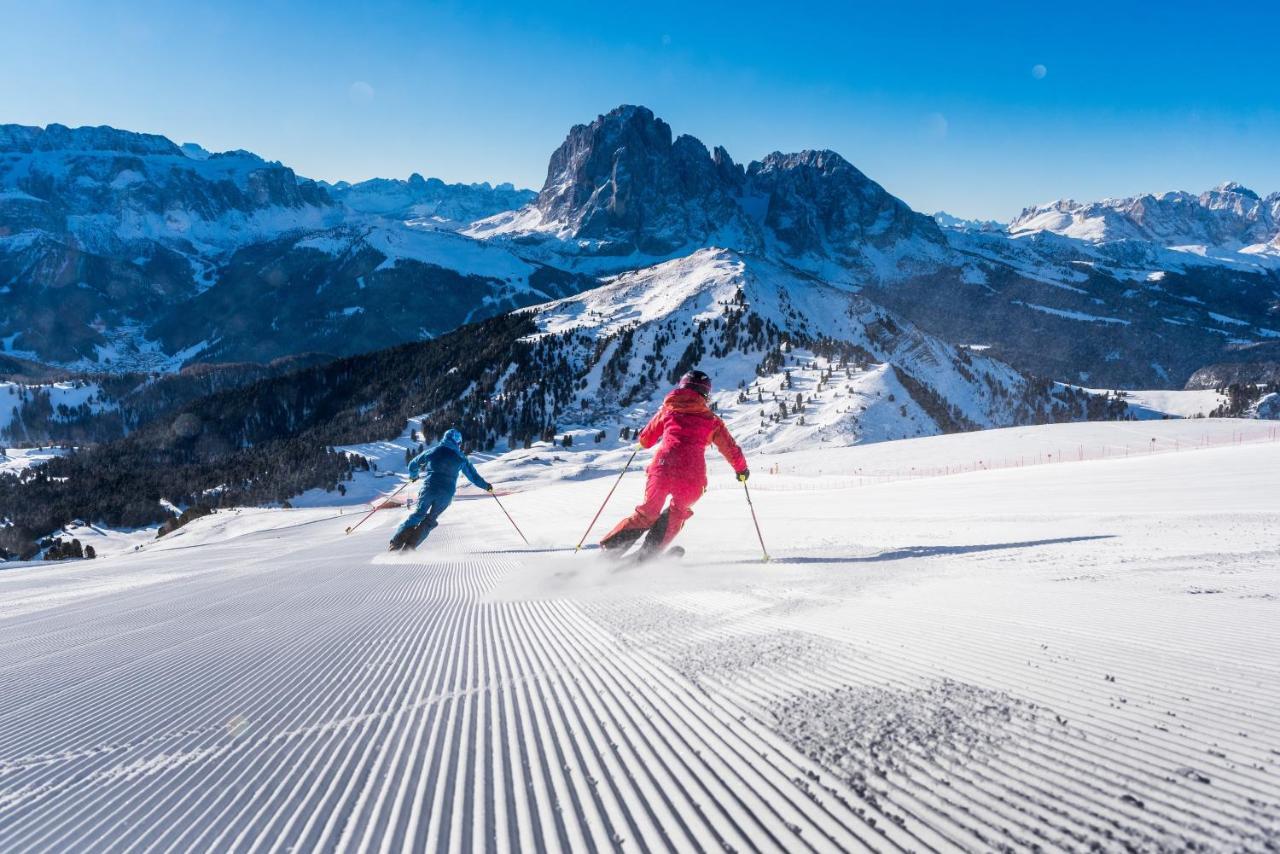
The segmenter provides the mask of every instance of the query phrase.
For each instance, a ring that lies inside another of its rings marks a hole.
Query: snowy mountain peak
[[[735,175],[740,174],[726,154],[715,157],[696,139],[685,134],[674,140],[670,126],[644,107],[623,105],[585,125],[575,125],[550,158],[546,182],[533,205],[543,229],[561,237],[597,241],[607,253],[636,250],[661,256],[715,232],[720,225],[739,216],[731,196]]]
[[[616,258],[619,266],[636,266],[629,256],[670,257],[703,246],[725,246],[747,253],[776,254],[795,264],[849,282],[894,275],[902,244],[911,243],[914,257],[926,263],[946,244],[935,222],[916,213],[831,150],[774,153],[743,168],[721,146],[711,150],[691,135],[673,137],[670,126],[644,107],[625,105],[573,129],[550,159],[547,179],[535,202],[524,210],[476,224],[467,232],[479,238],[520,238],[524,245],[542,243],[544,251],[562,256],[590,257],[599,270]]]
[[[1256,200],[1260,200],[1260,196],[1251,190],[1234,181],[1228,181],[1220,184],[1214,188],[1216,192],[1225,193],[1231,193],[1244,196]]]
[[[779,170],[810,169],[829,174],[844,170],[851,170],[866,181],[866,177],[839,154],[828,149],[820,150],[805,149],[799,152],[787,153],[775,151],[767,155],[760,161],[752,164],[753,174]]]

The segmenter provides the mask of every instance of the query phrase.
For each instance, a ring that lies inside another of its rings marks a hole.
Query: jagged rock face
[[[1237,183],[1225,183],[1213,189],[1199,194],[1176,192],[1143,195],[1082,204],[1067,199],[1026,209],[1010,224],[1010,232],[1016,234],[1043,230],[1094,241],[1139,240],[1152,242],[1161,246],[1202,245],[1213,247],[1237,247],[1271,243],[1280,238],[1280,192],[1264,198]]]
[[[323,189],[312,182],[299,181],[291,169],[242,151],[192,158],[165,137],[122,131],[107,127],[69,129],[58,124],[42,129],[7,124],[0,129],[0,224],[11,231],[33,226],[67,234],[94,252],[122,252],[135,241],[159,240],[174,245],[199,242],[229,249],[242,240],[245,232],[268,231],[321,220],[333,203]],[[245,228],[254,217],[262,221],[253,228]]]
[[[564,236],[601,241],[652,254],[665,254],[688,244],[699,242],[739,216],[733,196],[742,179],[742,172],[720,148],[713,157],[699,141],[686,135],[673,140],[670,127],[644,107],[623,106],[587,125],[576,125],[550,159],[547,179],[534,204],[545,222],[554,223]]]
[[[670,127],[643,107],[623,106],[586,125],[575,126],[551,159],[547,180],[534,205],[539,215],[534,231],[551,232],[562,238],[602,242],[606,253],[638,252],[663,256],[683,247],[718,245],[753,253],[771,242],[783,255],[820,257],[858,264],[863,246],[885,249],[903,240],[918,238],[939,245],[944,242],[936,223],[916,213],[832,151],[807,151],[787,155],[776,153],[743,169],[719,146],[712,152],[690,135],[673,139]]]
[[[142,155],[180,155],[181,151],[176,145],[163,136],[125,131],[106,126],[70,128],[60,124],[51,124],[44,128],[9,124],[0,126],[0,152],[10,153],[14,152],[29,153],[41,151],[115,152]]]
[[[929,217],[917,213],[858,170],[835,152],[824,150],[785,154],[774,152],[761,161],[752,163],[748,170],[750,193],[767,198],[764,225],[795,254],[818,254],[851,255],[864,243],[884,249],[913,238],[939,243],[944,240],[936,222]]]

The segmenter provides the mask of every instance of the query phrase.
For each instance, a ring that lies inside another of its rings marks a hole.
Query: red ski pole
[[[413,481],[405,481],[402,485],[389,495],[382,499],[382,503],[373,507],[366,516],[354,525],[346,528],[345,534],[349,534],[359,527],[378,510],[385,506],[385,502],[396,496]]]
[[[582,547],[590,532],[598,520],[621,480],[628,470],[636,456],[641,446],[637,445],[634,450],[617,479],[610,490],[601,506],[595,515],[581,539],[575,548],[575,552],[579,551]]]

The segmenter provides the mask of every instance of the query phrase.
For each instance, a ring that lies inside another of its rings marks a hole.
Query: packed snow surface
[[[708,459],[713,483],[683,535],[684,561],[620,567],[573,548],[614,477],[526,479],[501,501],[534,542],[526,547],[489,496],[462,496],[423,549],[408,557],[382,551],[403,510],[382,511],[349,536],[363,506],[217,512],[127,556],[0,570],[0,830],[6,851],[249,850],[1273,850],[1280,840],[1280,555],[1275,487],[1280,441],[1196,442],[1197,430],[1261,430],[1258,422],[1199,421],[1047,426],[753,457],[752,495],[773,563],[764,564],[741,489],[721,461]],[[825,474],[905,461],[1008,457],[1020,448],[1133,443],[1135,430],[1160,440],[1160,451],[915,479],[835,484]],[[639,499],[643,475],[626,474],[592,538]],[[480,466],[499,486],[517,464],[504,457]]]

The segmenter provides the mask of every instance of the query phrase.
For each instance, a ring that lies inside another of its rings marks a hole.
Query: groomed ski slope
[[[570,549],[609,486],[608,478],[532,484],[503,501],[536,544],[525,548],[488,497],[459,500],[422,552],[402,559],[381,553],[400,511],[381,513],[349,537],[356,507],[218,513],[137,552],[87,563],[0,570],[0,850],[17,851],[514,850],[1274,850],[1280,843],[1280,513],[1275,498],[1280,441],[826,488],[804,487],[805,468],[857,469],[862,448],[793,455],[787,475],[768,475],[769,460],[755,459],[754,497],[775,562],[763,565],[741,492],[713,459],[713,484],[683,536],[685,561],[613,571],[594,554]],[[933,452],[998,454],[1010,431],[918,440]],[[627,475],[601,525],[638,500],[641,475]],[[1049,445],[1062,427],[1040,427]]]

